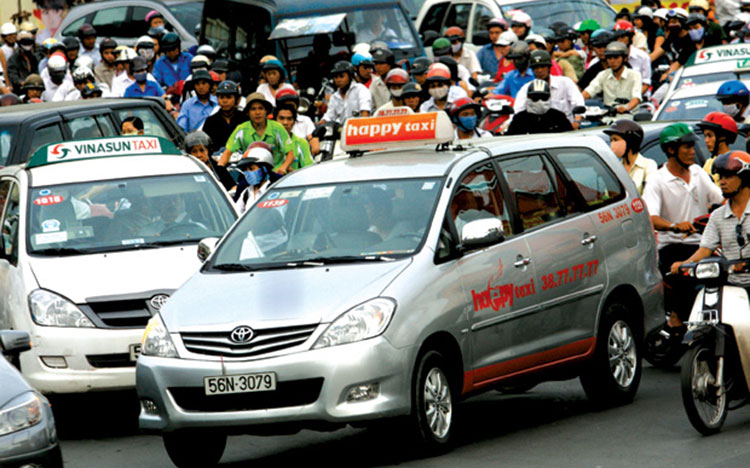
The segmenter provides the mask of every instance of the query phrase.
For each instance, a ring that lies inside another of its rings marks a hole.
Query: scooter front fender
[[[702,324],[688,330],[682,340],[682,344],[687,347],[691,347],[698,343],[707,342],[715,343],[716,337],[716,327],[711,324]]]

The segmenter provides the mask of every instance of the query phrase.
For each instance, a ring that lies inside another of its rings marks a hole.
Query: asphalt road
[[[750,406],[730,412],[722,433],[704,438],[689,424],[682,405],[679,386],[679,366],[666,372],[646,365],[639,392],[633,404],[597,412],[590,406],[577,380],[542,384],[523,395],[506,395],[490,392],[466,401],[459,406],[455,448],[447,454],[429,459],[420,458],[401,441],[380,432],[346,428],[329,434],[304,431],[296,435],[268,437],[230,436],[221,466],[229,467],[261,466],[266,467],[318,465],[330,466],[485,467],[747,467],[750,463]],[[66,468],[113,467],[167,467],[171,465],[159,437],[140,435],[137,428],[137,407],[134,394],[120,395],[97,395],[53,401]]]

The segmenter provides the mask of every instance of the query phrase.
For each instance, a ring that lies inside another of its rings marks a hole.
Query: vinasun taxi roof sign
[[[378,149],[399,148],[451,142],[454,138],[453,126],[447,114],[443,112],[423,113],[418,114],[390,112],[397,115],[377,115],[373,117],[351,118],[346,121],[341,131],[341,148],[348,152]]]
[[[144,155],[172,154],[177,155],[182,154],[174,144],[174,143],[164,138],[152,136],[125,136],[118,137],[82,140],[54,143],[43,146],[35,152],[26,164],[26,169],[40,166],[71,161],[109,157]]]
[[[735,44],[728,44],[704,48],[698,50],[692,54],[686,63],[686,66],[720,62],[731,60],[750,58],[750,44],[741,43]]]

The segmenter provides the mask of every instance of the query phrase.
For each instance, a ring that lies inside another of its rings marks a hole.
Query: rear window
[[[6,166],[10,155],[12,146],[16,140],[15,139],[17,132],[17,127],[12,127],[3,127],[0,131],[0,166]]]
[[[137,109],[117,109],[115,112],[121,122],[129,117],[138,117],[144,122],[144,134],[158,136],[173,140],[172,136],[152,110],[148,108],[141,108]]]
[[[204,2],[189,2],[185,3],[181,3],[168,6],[169,10],[189,33],[194,34],[195,32],[195,27],[200,24],[201,18],[202,17]]]

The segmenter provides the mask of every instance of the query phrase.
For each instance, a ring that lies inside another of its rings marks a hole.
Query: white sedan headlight
[[[171,358],[178,357],[176,348],[168,332],[161,319],[159,313],[151,318],[146,327],[142,340],[141,355]]]
[[[339,345],[359,341],[377,336],[384,332],[390,322],[396,307],[395,301],[387,298],[375,298],[355,307],[338,317],[317,340],[313,348],[321,348]]]
[[[695,277],[698,279],[705,279],[718,278],[721,271],[720,266],[718,262],[710,262],[708,263],[702,263],[698,264],[695,268]]]
[[[94,327],[94,325],[88,317],[73,303],[61,296],[50,291],[42,289],[38,289],[31,292],[28,299],[32,317],[35,323],[45,326],[68,327]]]
[[[0,436],[18,431],[32,426],[40,422],[43,416],[43,403],[39,396],[34,392],[27,392],[13,399],[2,408],[0,408]]]

